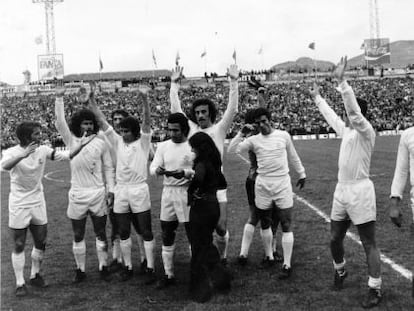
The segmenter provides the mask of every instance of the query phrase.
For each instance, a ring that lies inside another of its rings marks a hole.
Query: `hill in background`
[[[391,59],[391,63],[384,65],[384,67],[399,68],[404,68],[414,63],[414,40],[403,40],[390,43]],[[294,61],[289,61],[272,66],[270,69],[278,72],[282,71],[286,72],[289,70],[297,72],[300,71],[311,71],[315,65],[313,60],[308,57],[302,57]],[[354,57],[348,60],[349,67],[365,66],[364,54],[362,54]],[[332,62],[320,60],[316,60],[316,65],[319,71],[328,71],[332,69],[334,65]]]

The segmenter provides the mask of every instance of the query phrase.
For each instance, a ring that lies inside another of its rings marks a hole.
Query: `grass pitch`
[[[30,295],[21,299],[14,297],[15,281],[11,263],[11,253],[12,245],[7,226],[8,221],[7,202],[9,187],[8,173],[2,173],[1,204],[1,310],[276,310],[360,310],[359,300],[366,294],[367,280],[367,270],[362,247],[349,239],[345,240],[346,257],[349,274],[342,292],[332,292],[333,272],[332,261],[329,249],[329,225],[305,204],[295,201],[293,229],[295,236],[292,278],[284,281],[277,280],[280,265],[270,270],[262,270],[259,266],[263,253],[260,237],[257,229],[249,255],[249,264],[243,268],[236,265],[235,260],[239,253],[243,227],[248,216],[248,209],[244,186],[248,165],[238,155],[228,154],[225,159],[225,173],[229,183],[228,227],[230,232],[229,265],[234,274],[232,290],[228,295],[215,295],[211,301],[205,304],[193,303],[187,295],[190,257],[183,228],[179,228],[176,241],[175,272],[179,282],[176,286],[163,291],[145,285],[139,275],[126,282],[120,282],[115,274],[113,282],[107,283],[99,279],[94,237],[91,222],[87,222],[87,282],[75,286],[71,284],[75,265],[72,253],[72,230],[66,212],[70,176],[68,163],[49,162],[45,172],[50,179],[43,180],[48,209],[49,225],[48,244],[43,266],[43,273],[50,286],[43,290],[30,289]],[[381,252],[397,263],[412,271],[414,258],[413,234],[410,230],[412,215],[408,207],[408,188],[403,201],[405,220],[402,228],[396,228],[390,222],[388,216],[388,198],[395,165],[398,137],[378,137],[372,161],[371,172],[377,195],[377,241]],[[295,141],[295,145],[305,167],[308,178],[305,188],[296,193],[328,215],[337,178],[337,161],[339,149],[339,140],[321,140],[317,141]],[[387,264],[382,264],[383,287],[385,294],[383,302],[376,310],[414,310],[414,301],[411,297],[411,282]],[[162,179],[149,178],[152,202],[153,228],[156,241],[156,266],[158,277],[163,275],[161,257],[161,238],[159,220],[160,193]],[[32,247],[31,238],[28,234],[26,249],[26,265],[25,274],[27,282],[30,274],[30,251]],[[133,255],[134,269],[138,270],[138,251],[134,238]],[[292,183],[298,179],[292,171]],[[356,234],[355,227],[350,229]],[[279,249],[281,249],[279,233]]]

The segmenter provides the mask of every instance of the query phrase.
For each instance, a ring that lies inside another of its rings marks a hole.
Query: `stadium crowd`
[[[361,79],[351,80],[350,85],[354,88],[356,95],[365,98],[371,104],[368,118],[376,131],[404,129],[413,125],[411,116],[413,108],[412,80],[405,78],[385,78],[387,79],[365,80]],[[292,135],[333,133],[333,129],[329,126],[318,111],[311,103],[308,90],[313,82],[309,80],[269,84],[267,88],[269,107],[276,128],[287,130]],[[39,95],[34,96],[16,97],[2,97],[1,148],[5,149],[17,143],[14,133],[17,124],[23,120],[39,120],[43,127],[43,139],[49,141],[52,145],[57,146],[62,143],[54,126],[53,111],[54,95]],[[227,103],[228,85],[221,82],[217,82],[201,86],[187,85],[182,87],[180,93],[184,110],[187,112],[193,99],[201,97],[211,98],[217,105],[220,115],[225,109]],[[169,86],[155,89],[152,95],[151,111],[152,119],[153,141],[164,141],[167,135],[166,122],[169,111],[168,90]],[[136,117],[142,105],[138,95],[134,92],[119,92],[117,93],[102,93],[96,97],[107,117],[114,109],[124,109]],[[245,84],[240,84],[240,91],[239,112],[228,135],[230,139],[239,129],[247,109],[253,107],[256,102],[256,92]],[[321,84],[321,92],[337,113],[341,116],[343,108],[338,94],[333,91],[330,80],[326,79]],[[65,96],[66,107],[66,115],[70,115],[80,107],[75,95],[69,94]]]

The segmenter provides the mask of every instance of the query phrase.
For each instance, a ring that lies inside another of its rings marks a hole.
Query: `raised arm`
[[[344,122],[334,111],[327,103],[324,98],[320,95],[318,85],[315,83],[312,89],[310,89],[310,94],[317,106],[319,110],[322,114],[327,122],[335,131],[339,136],[342,136],[343,131],[345,127],[345,123]]]
[[[354,93],[352,89],[347,82],[344,77],[347,64],[347,56],[342,57],[340,61],[333,72],[333,75],[337,80],[339,84],[338,89],[341,93],[348,119],[353,128],[366,137],[374,139],[375,133],[372,126],[368,121],[363,115],[359,106],[356,98]]]
[[[105,116],[98,106],[96,101],[95,94],[95,90],[96,88],[94,82],[90,84],[91,89],[88,97],[86,97],[88,100],[88,108],[94,113],[101,128],[104,132],[105,131],[109,129],[110,125],[107,121]]]
[[[229,100],[227,108],[222,118],[218,124],[224,132],[228,131],[234,118],[238,111],[238,84],[239,72],[236,64],[233,64],[228,68],[227,73],[230,79]]]
[[[251,124],[245,124],[243,127],[236,135],[231,141],[228,146],[227,151],[228,152],[236,152],[238,149],[239,144],[243,141],[246,137],[251,136],[254,130],[254,126]]]
[[[172,113],[177,113],[177,112],[185,114],[182,109],[180,101],[178,94],[179,88],[179,83],[182,78],[183,67],[177,66],[176,67],[172,69],[171,81],[170,92],[170,102],[171,106],[170,111]]]
[[[66,90],[62,87],[58,87],[56,90],[55,109],[55,114],[56,118],[55,125],[65,144],[65,145],[69,147],[72,135],[68,125],[65,118],[64,105],[63,96]]]
[[[150,122],[151,124],[150,110],[149,101],[149,97],[150,87],[144,85],[140,85],[142,86],[139,86],[138,90],[143,100],[143,115],[142,124],[141,128],[143,133],[150,133],[151,131]]]

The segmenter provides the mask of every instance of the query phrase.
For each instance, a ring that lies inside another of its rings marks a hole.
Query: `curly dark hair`
[[[91,110],[87,109],[81,109],[72,115],[69,126],[71,132],[77,137],[82,137],[81,124],[84,120],[92,121],[94,126],[93,131],[94,134],[97,134],[99,130],[99,125],[95,115]]]
[[[264,115],[266,116],[269,121],[271,121],[271,115],[268,109],[267,109],[263,107],[258,107],[260,108],[255,109],[253,115],[254,115],[254,119],[256,119]]]
[[[191,106],[190,115],[192,121],[197,122],[196,116],[195,113],[195,108],[202,105],[207,105],[208,107],[210,119],[212,123],[214,123],[216,119],[217,115],[217,109],[215,105],[211,100],[206,98],[201,98],[203,99],[199,99],[195,100]]]
[[[199,162],[211,162],[214,168],[221,169],[222,162],[220,153],[215,144],[212,138],[207,134],[203,132],[198,132],[189,138],[189,142],[190,146],[197,151],[196,156],[194,160],[194,166]]]
[[[41,124],[39,122],[27,121],[23,121],[17,126],[16,131],[16,135],[19,141],[21,146],[25,146],[29,145],[32,140],[31,141],[31,136],[35,129],[37,128],[41,128]]]

